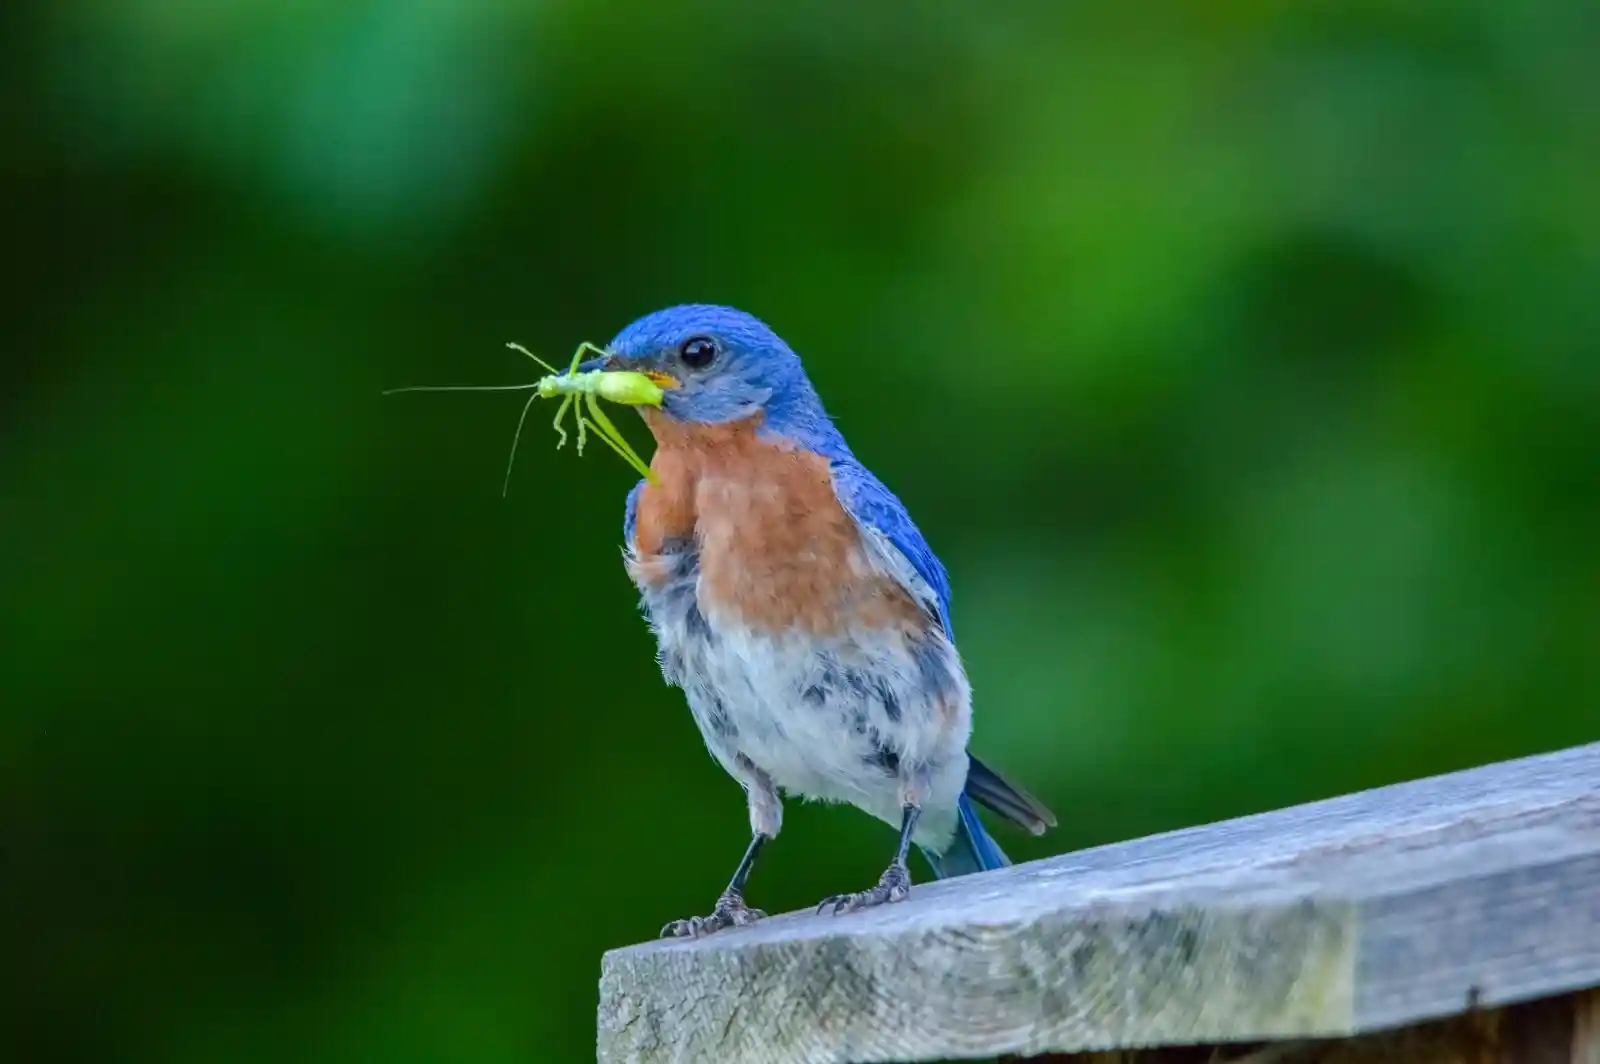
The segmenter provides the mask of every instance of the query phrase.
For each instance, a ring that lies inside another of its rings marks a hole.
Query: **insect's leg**
[[[609,352],[586,341],[579,344],[574,353],[572,361],[565,375],[571,381],[586,375],[578,373],[578,369],[585,353],[591,352],[598,356],[607,356]]]
[[[625,450],[625,440],[623,446],[619,446],[618,442],[614,439],[599,425],[590,420],[589,426],[597,433],[604,443],[631,465],[633,464],[633,459]]]
[[[557,447],[558,451],[567,441],[567,433],[562,425],[562,421],[568,409],[574,403],[574,396],[568,393],[563,398],[557,409],[553,423],[555,429],[559,437]]]
[[[567,376],[576,376],[578,367],[581,363],[583,356],[586,352],[592,352],[598,356],[606,356],[609,352],[589,342],[585,341],[579,344],[575,351],[571,365],[568,370]]]
[[[597,396],[590,394],[586,396],[588,410],[593,420],[593,427],[604,438],[613,443],[626,443],[620,433],[603,410]]]
[[[602,427],[592,421],[588,421],[589,427],[595,431],[605,444],[631,464],[632,460],[618,443],[607,434]]]
[[[607,443],[615,451],[637,471],[648,478],[650,474],[649,467],[635,451],[609,418],[604,412],[597,397],[591,394],[587,397],[589,410],[594,419],[596,431]]]

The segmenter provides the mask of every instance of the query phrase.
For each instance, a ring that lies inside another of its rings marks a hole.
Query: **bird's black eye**
[[[706,367],[713,361],[717,353],[717,344],[712,338],[702,336],[688,338],[681,346],[679,353],[682,360],[689,368],[700,369]]]

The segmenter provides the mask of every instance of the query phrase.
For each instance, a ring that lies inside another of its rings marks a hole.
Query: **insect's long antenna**
[[[411,386],[387,389],[380,394],[389,395],[407,392],[479,391],[520,391],[538,388],[538,382],[524,384],[489,386]]]
[[[524,346],[514,342],[508,342],[506,346],[525,355],[534,361],[542,368],[552,374],[558,374],[561,372],[554,366],[535,355]]]
[[[529,410],[539,396],[535,393],[529,397],[522,410],[517,423],[511,448],[502,488],[502,499],[508,495],[509,483],[524,423]]]

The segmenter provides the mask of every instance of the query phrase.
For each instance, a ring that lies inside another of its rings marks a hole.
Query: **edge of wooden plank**
[[[1405,906],[1432,903],[1456,881],[1473,883],[1550,856],[1581,861],[1600,853],[1600,835],[1528,841],[1527,831],[1556,831],[1575,814],[1592,828],[1600,779],[1600,743],[1591,745],[1042,861],[989,874],[919,887],[909,903],[840,920],[791,914],[693,943],[653,943],[610,952],[603,958],[598,1046],[602,1061],[728,1060],[876,1061],[1348,1034],[1465,1006],[1466,991],[1452,986],[1408,1003],[1403,965],[1378,994],[1370,970],[1374,950],[1404,951]],[[1527,920],[1513,889],[1477,907],[1499,919]],[[1459,982],[1487,960],[1439,955],[1431,962]],[[1525,971],[1500,996],[1540,992]],[[1482,858],[1486,841],[1500,836],[1501,866]],[[1486,955],[1504,976],[1516,959]],[[1567,974],[1568,982],[1600,978],[1588,969]]]

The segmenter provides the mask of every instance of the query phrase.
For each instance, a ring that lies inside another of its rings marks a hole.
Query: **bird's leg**
[[[698,937],[727,927],[747,925],[765,917],[765,912],[750,907],[744,902],[743,891],[756,857],[766,842],[775,837],[781,829],[782,807],[777,791],[768,775],[742,754],[736,754],[729,768],[745,788],[749,808],[752,837],[741,861],[710,915],[673,921],[663,928],[661,937]]]
[[[919,805],[909,802],[903,806],[900,836],[895,856],[874,887],[865,891],[829,896],[818,905],[818,913],[831,908],[834,913],[849,912],[888,903],[901,901],[908,897],[912,883],[907,865],[907,859],[912,837],[920,812]]]
[[[762,847],[771,836],[758,832],[754,833],[748,846],[726,889],[720,895],[710,916],[675,920],[665,926],[660,934],[662,938],[681,937],[696,938],[726,927],[750,924],[767,915],[762,911],[748,907],[743,897],[743,891],[755,859]]]

